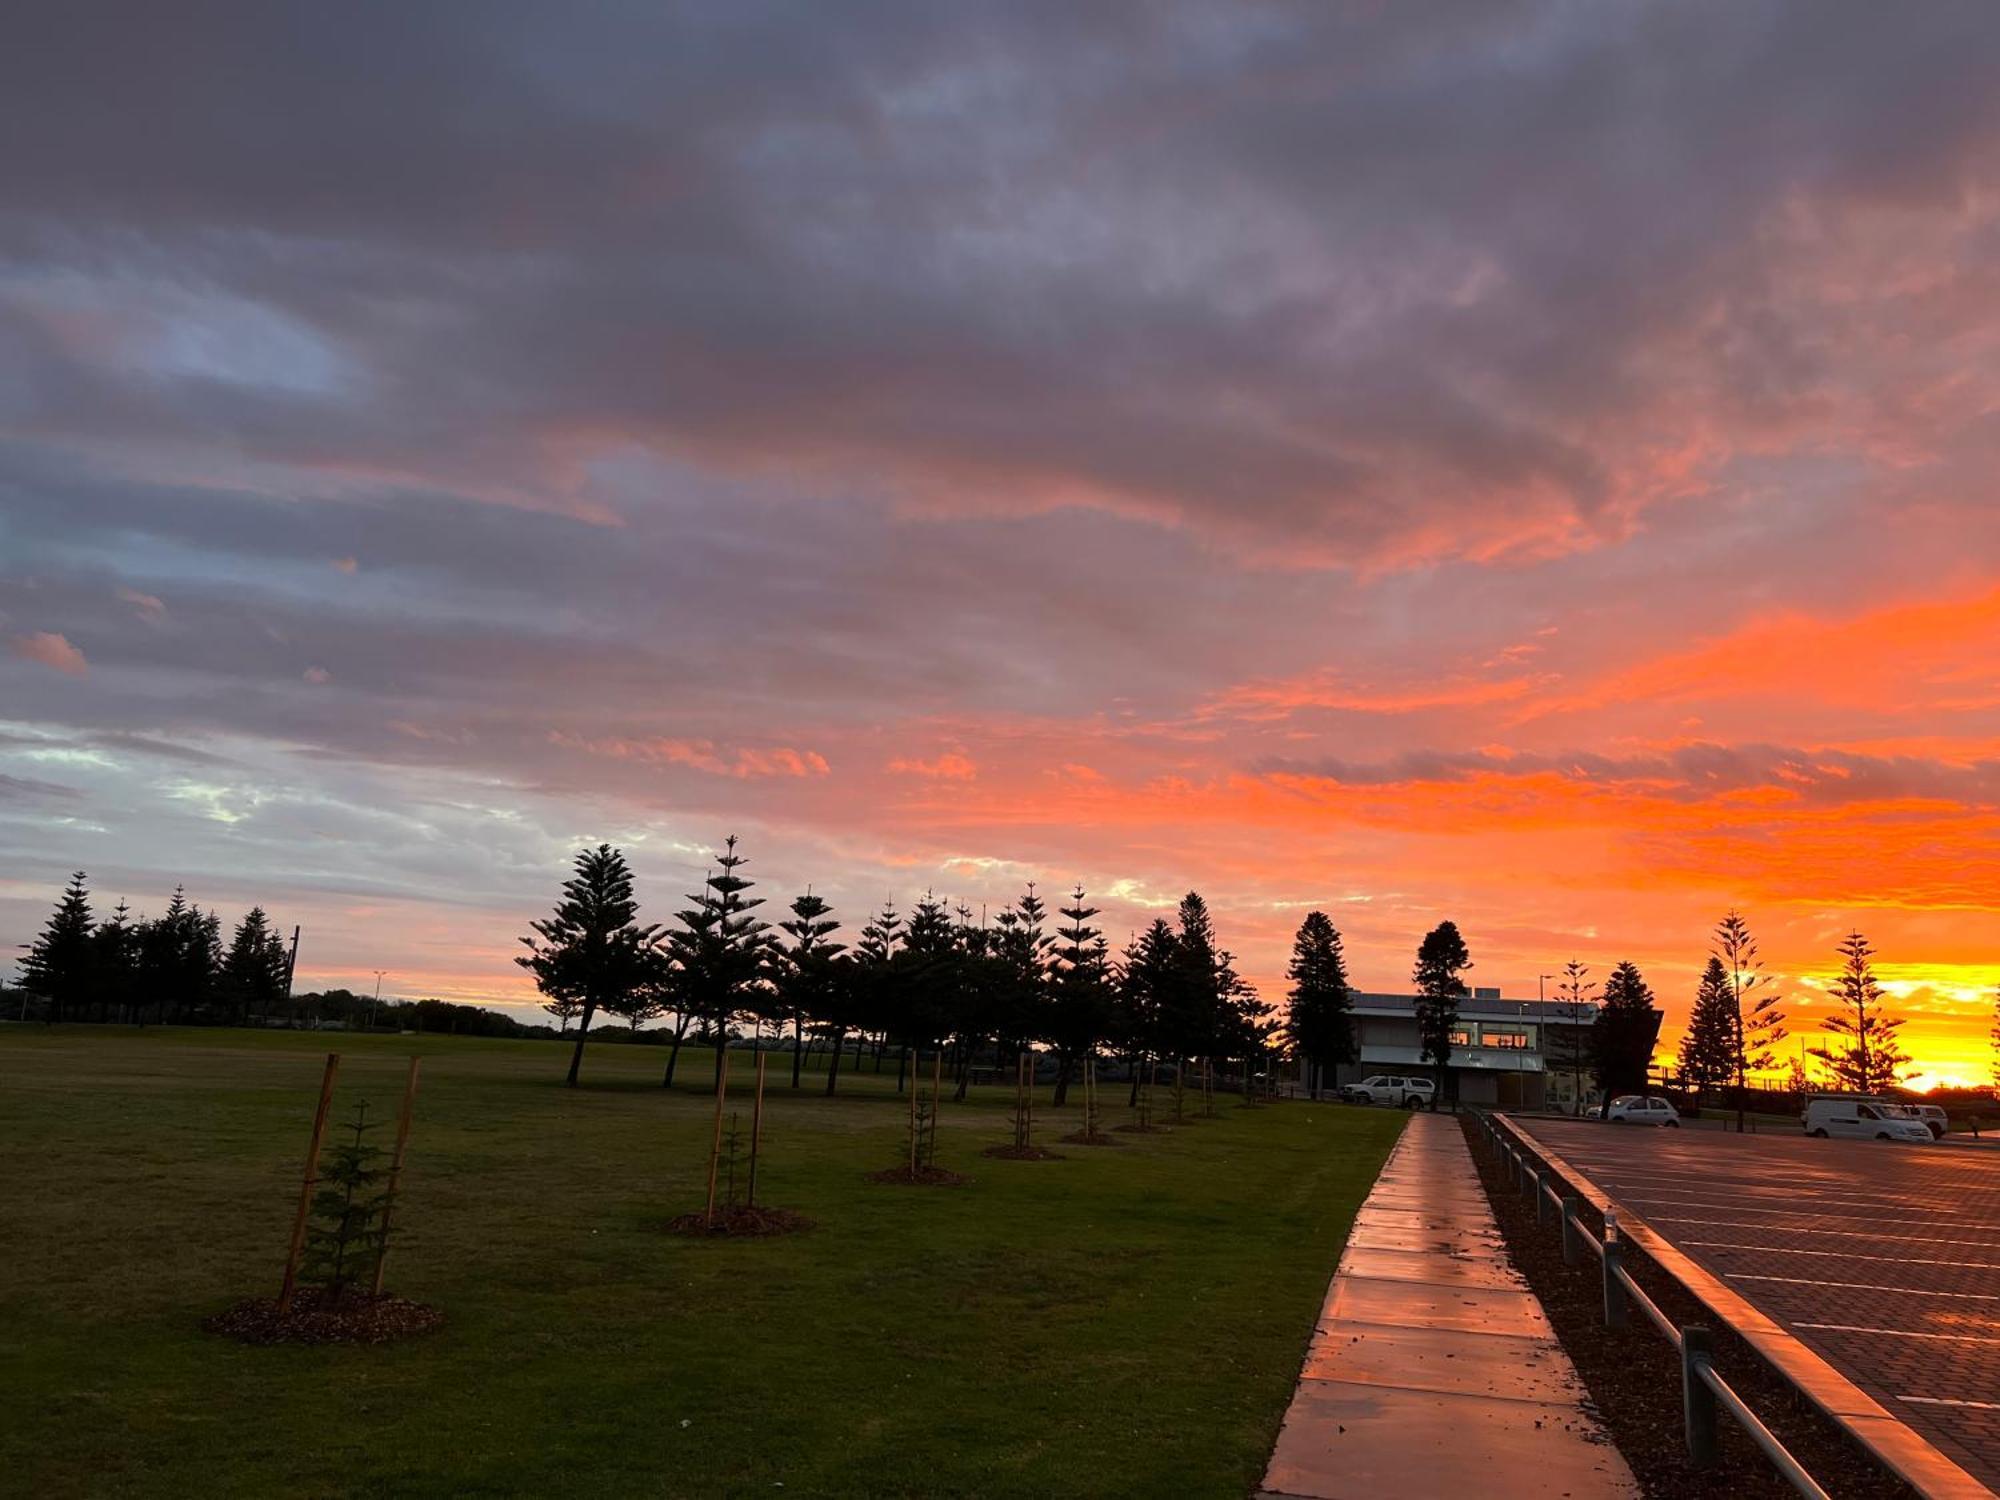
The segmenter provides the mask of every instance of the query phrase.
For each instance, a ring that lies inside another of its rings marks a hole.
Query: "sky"
[[[303,931],[299,983],[532,1007],[512,954],[585,842],[626,847],[650,918],[667,919],[732,832],[774,905],[812,885],[849,921],[931,889],[974,908],[1086,886],[1118,942],[1198,887],[1245,971],[1277,999],[1291,933],[1311,908],[1333,916],[1362,989],[1404,989],[1417,940],[1445,917],[1465,931],[1478,983],[1526,997],[1567,961],[1640,964],[1678,1034],[1717,918],[1744,911],[1800,1033],[1818,1026],[1842,935],[1870,936],[1924,1083],[1986,1076],[2000,942],[2000,11],[1987,0],[1165,4],[150,4],[28,5],[0,51],[0,945],[28,941],[69,871],[149,912],[178,884],[231,917],[255,901]]]

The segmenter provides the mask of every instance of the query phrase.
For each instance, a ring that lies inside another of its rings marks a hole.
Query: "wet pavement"
[[[1263,1495],[1318,1500],[1460,1493],[1485,1497],[1637,1497],[1631,1472],[1585,1408],[1585,1392],[1532,1293],[1511,1268],[1455,1117],[1414,1114],[1357,1218],[1328,1296],[1263,1484]]]

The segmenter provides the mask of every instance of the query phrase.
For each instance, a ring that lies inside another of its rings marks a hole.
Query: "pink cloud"
[[[61,633],[37,632],[13,637],[9,644],[10,654],[20,659],[35,662],[67,675],[82,676],[88,672],[88,663],[83,653]]]
[[[120,588],[115,596],[122,602],[132,606],[136,614],[147,624],[157,626],[164,623],[167,611],[163,601],[157,597],[128,588]]]

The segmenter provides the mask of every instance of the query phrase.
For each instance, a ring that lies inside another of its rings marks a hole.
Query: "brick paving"
[[[1592,1123],[1522,1120],[1518,1122],[1591,1179],[1598,1188],[1810,1348],[1989,1487],[2000,1489],[2000,1153],[1891,1143],[1617,1127]]]

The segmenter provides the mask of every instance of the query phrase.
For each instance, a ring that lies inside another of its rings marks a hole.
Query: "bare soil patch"
[[[1078,1131],[1059,1137],[1061,1142],[1069,1144],[1097,1147],[1114,1147],[1122,1144],[1103,1131],[1090,1132]]]
[[[443,1324],[444,1314],[434,1307],[391,1296],[376,1297],[354,1294],[331,1300],[318,1288],[302,1288],[295,1294],[289,1313],[280,1318],[276,1298],[247,1299],[203,1321],[204,1330],[254,1345],[350,1343],[377,1344],[430,1332]]]
[[[1021,1147],[1008,1144],[988,1147],[981,1153],[986,1157],[1003,1160],[1032,1161],[1050,1161],[1066,1159],[1063,1154],[1039,1147]]]
[[[711,1221],[701,1211],[680,1215],[667,1223],[668,1232],[695,1238],[761,1238],[805,1231],[815,1227],[814,1220],[793,1211],[779,1208],[739,1206],[717,1210]]]
[[[938,1186],[953,1187],[966,1185],[971,1179],[962,1174],[938,1166],[921,1166],[912,1171],[907,1165],[869,1173],[868,1180],[880,1183],[913,1186]]]

